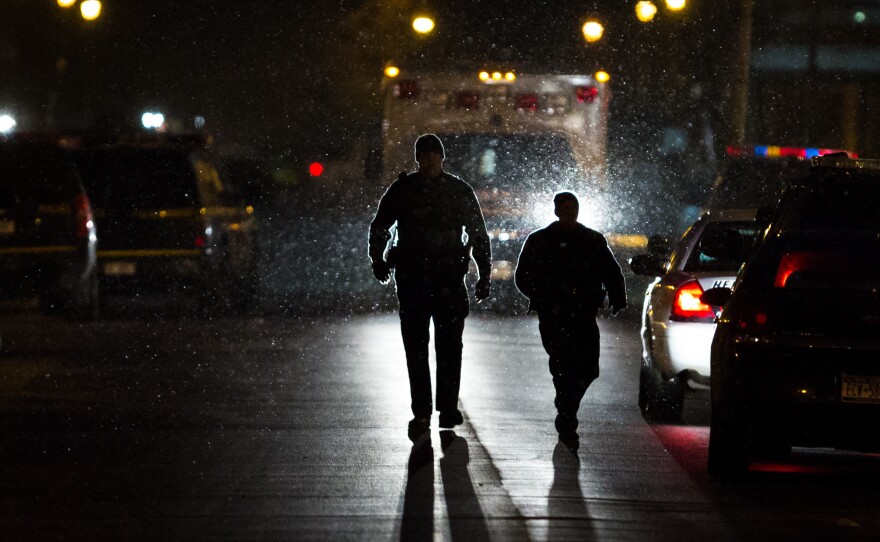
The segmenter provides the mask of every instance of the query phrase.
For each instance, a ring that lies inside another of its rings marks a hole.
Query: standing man
[[[412,439],[429,430],[432,411],[431,384],[428,349],[430,319],[434,321],[437,367],[436,409],[440,412],[439,425],[443,428],[451,428],[464,422],[458,407],[464,321],[469,312],[469,303],[464,281],[472,256],[476,263],[479,274],[474,297],[479,301],[486,299],[490,291],[490,244],[480,206],[472,189],[467,183],[443,170],[445,151],[440,139],[435,134],[424,134],[415,141],[415,159],[418,163],[418,171],[407,175],[402,173],[384,194],[370,227],[369,250],[374,275],[383,284],[390,282],[392,266],[398,294],[401,328],[408,369],[413,417],[409,424],[409,434]],[[389,252],[389,262],[384,255],[395,222],[397,237],[396,244]]]
[[[515,275],[516,286],[530,300],[530,309],[538,312],[542,343],[549,356],[549,367],[556,391],[555,404],[557,411],[555,425],[561,440],[577,443],[577,414],[581,400],[590,384],[599,376],[600,337],[596,319],[598,311],[603,305],[606,292],[614,315],[626,306],[625,282],[620,268],[603,235],[578,223],[579,201],[573,192],[558,192],[554,198],[555,214],[559,220],[529,235],[521,252]]]

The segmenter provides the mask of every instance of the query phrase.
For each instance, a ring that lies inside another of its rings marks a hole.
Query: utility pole
[[[749,77],[750,69],[752,22],[752,0],[740,0],[738,12],[738,37],[732,70],[733,80],[733,89],[730,101],[728,121],[729,125],[729,144],[737,146],[745,145],[748,114]]]

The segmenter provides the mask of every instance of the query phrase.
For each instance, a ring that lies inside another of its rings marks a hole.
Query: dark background
[[[344,155],[376,129],[380,119],[378,91],[382,67],[391,62],[403,67],[446,69],[500,62],[525,72],[589,72],[601,67],[612,74],[613,101],[610,145],[619,165],[634,156],[663,155],[664,129],[679,127],[689,140],[687,149],[710,146],[716,154],[730,139],[727,112],[731,98],[737,34],[744,28],[737,15],[742,3],[690,0],[683,11],[671,14],[659,0],[657,18],[646,26],[634,18],[634,2],[549,0],[487,2],[407,0],[341,0],[336,2],[263,0],[234,5],[219,1],[105,0],[101,18],[88,24],[74,8],[63,10],[52,0],[4,0],[0,9],[0,109],[13,112],[22,130],[73,128],[138,129],[140,114],[149,108],[163,111],[176,129],[189,130],[196,114],[206,118],[206,126],[226,153],[300,157]],[[865,68],[828,70],[757,66],[753,58],[747,139],[755,143],[856,148],[863,156],[876,152],[876,72]],[[826,43],[857,57],[877,42],[880,9],[871,1],[802,2],[761,0],[753,3],[753,55],[769,44],[802,45],[807,50]],[[586,45],[579,27],[592,15],[605,23],[605,38],[597,45]],[[438,25],[429,37],[416,37],[409,24],[415,12],[431,13]],[[851,22],[857,9],[867,14],[862,25]]]

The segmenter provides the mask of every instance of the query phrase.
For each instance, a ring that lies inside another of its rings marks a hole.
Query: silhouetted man
[[[627,306],[624,277],[603,235],[578,223],[579,201],[573,192],[558,192],[554,198],[555,214],[559,220],[530,234],[523,247],[515,274],[516,287],[530,300],[530,310],[537,310],[542,343],[549,356],[549,367],[556,391],[555,404],[558,413],[554,424],[562,440],[577,441],[577,414],[581,400],[590,384],[599,376],[599,333],[596,317],[607,293],[613,315]]]
[[[440,413],[440,428],[451,428],[464,422],[458,407],[464,321],[469,312],[469,303],[464,281],[472,256],[480,275],[474,292],[478,302],[488,297],[490,290],[490,246],[480,206],[472,189],[466,182],[442,170],[445,151],[439,138],[432,133],[419,136],[415,144],[415,158],[419,165],[417,173],[402,173],[384,194],[370,227],[369,250],[374,275],[383,284],[389,282],[393,266],[399,302],[401,327],[409,376],[413,418],[409,424],[409,435],[413,438],[429,429],[432,406],[428,347],[430,320],[434,321],[437,368],[436,408]],[[389,262],[383,257],[395,222],[397,226],[396,244],[389,252]]]

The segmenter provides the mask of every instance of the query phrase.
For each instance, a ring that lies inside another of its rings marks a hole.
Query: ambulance
[[[552,199],[555,191],[568,190],[592,196],[606,187],[606,138],[610,93],[607,73],[565,75],[526,73],[496,67],[472,72],[409,72],[395,68],[387,70],[383,83],[384,97],[381,167],[383,182],[390,182],[399,172],[414,169],[413,143],[420,134],[436,133],[446,148],[445,170],[462,178],[473,187],[481,205],[491,239],[493,256],[492,277],[494,281],[511,281],[522,243],[529,233],[554,221]],[[581,219],[586,225],[601,230],[603,226],[601,198],[582,198]]]

